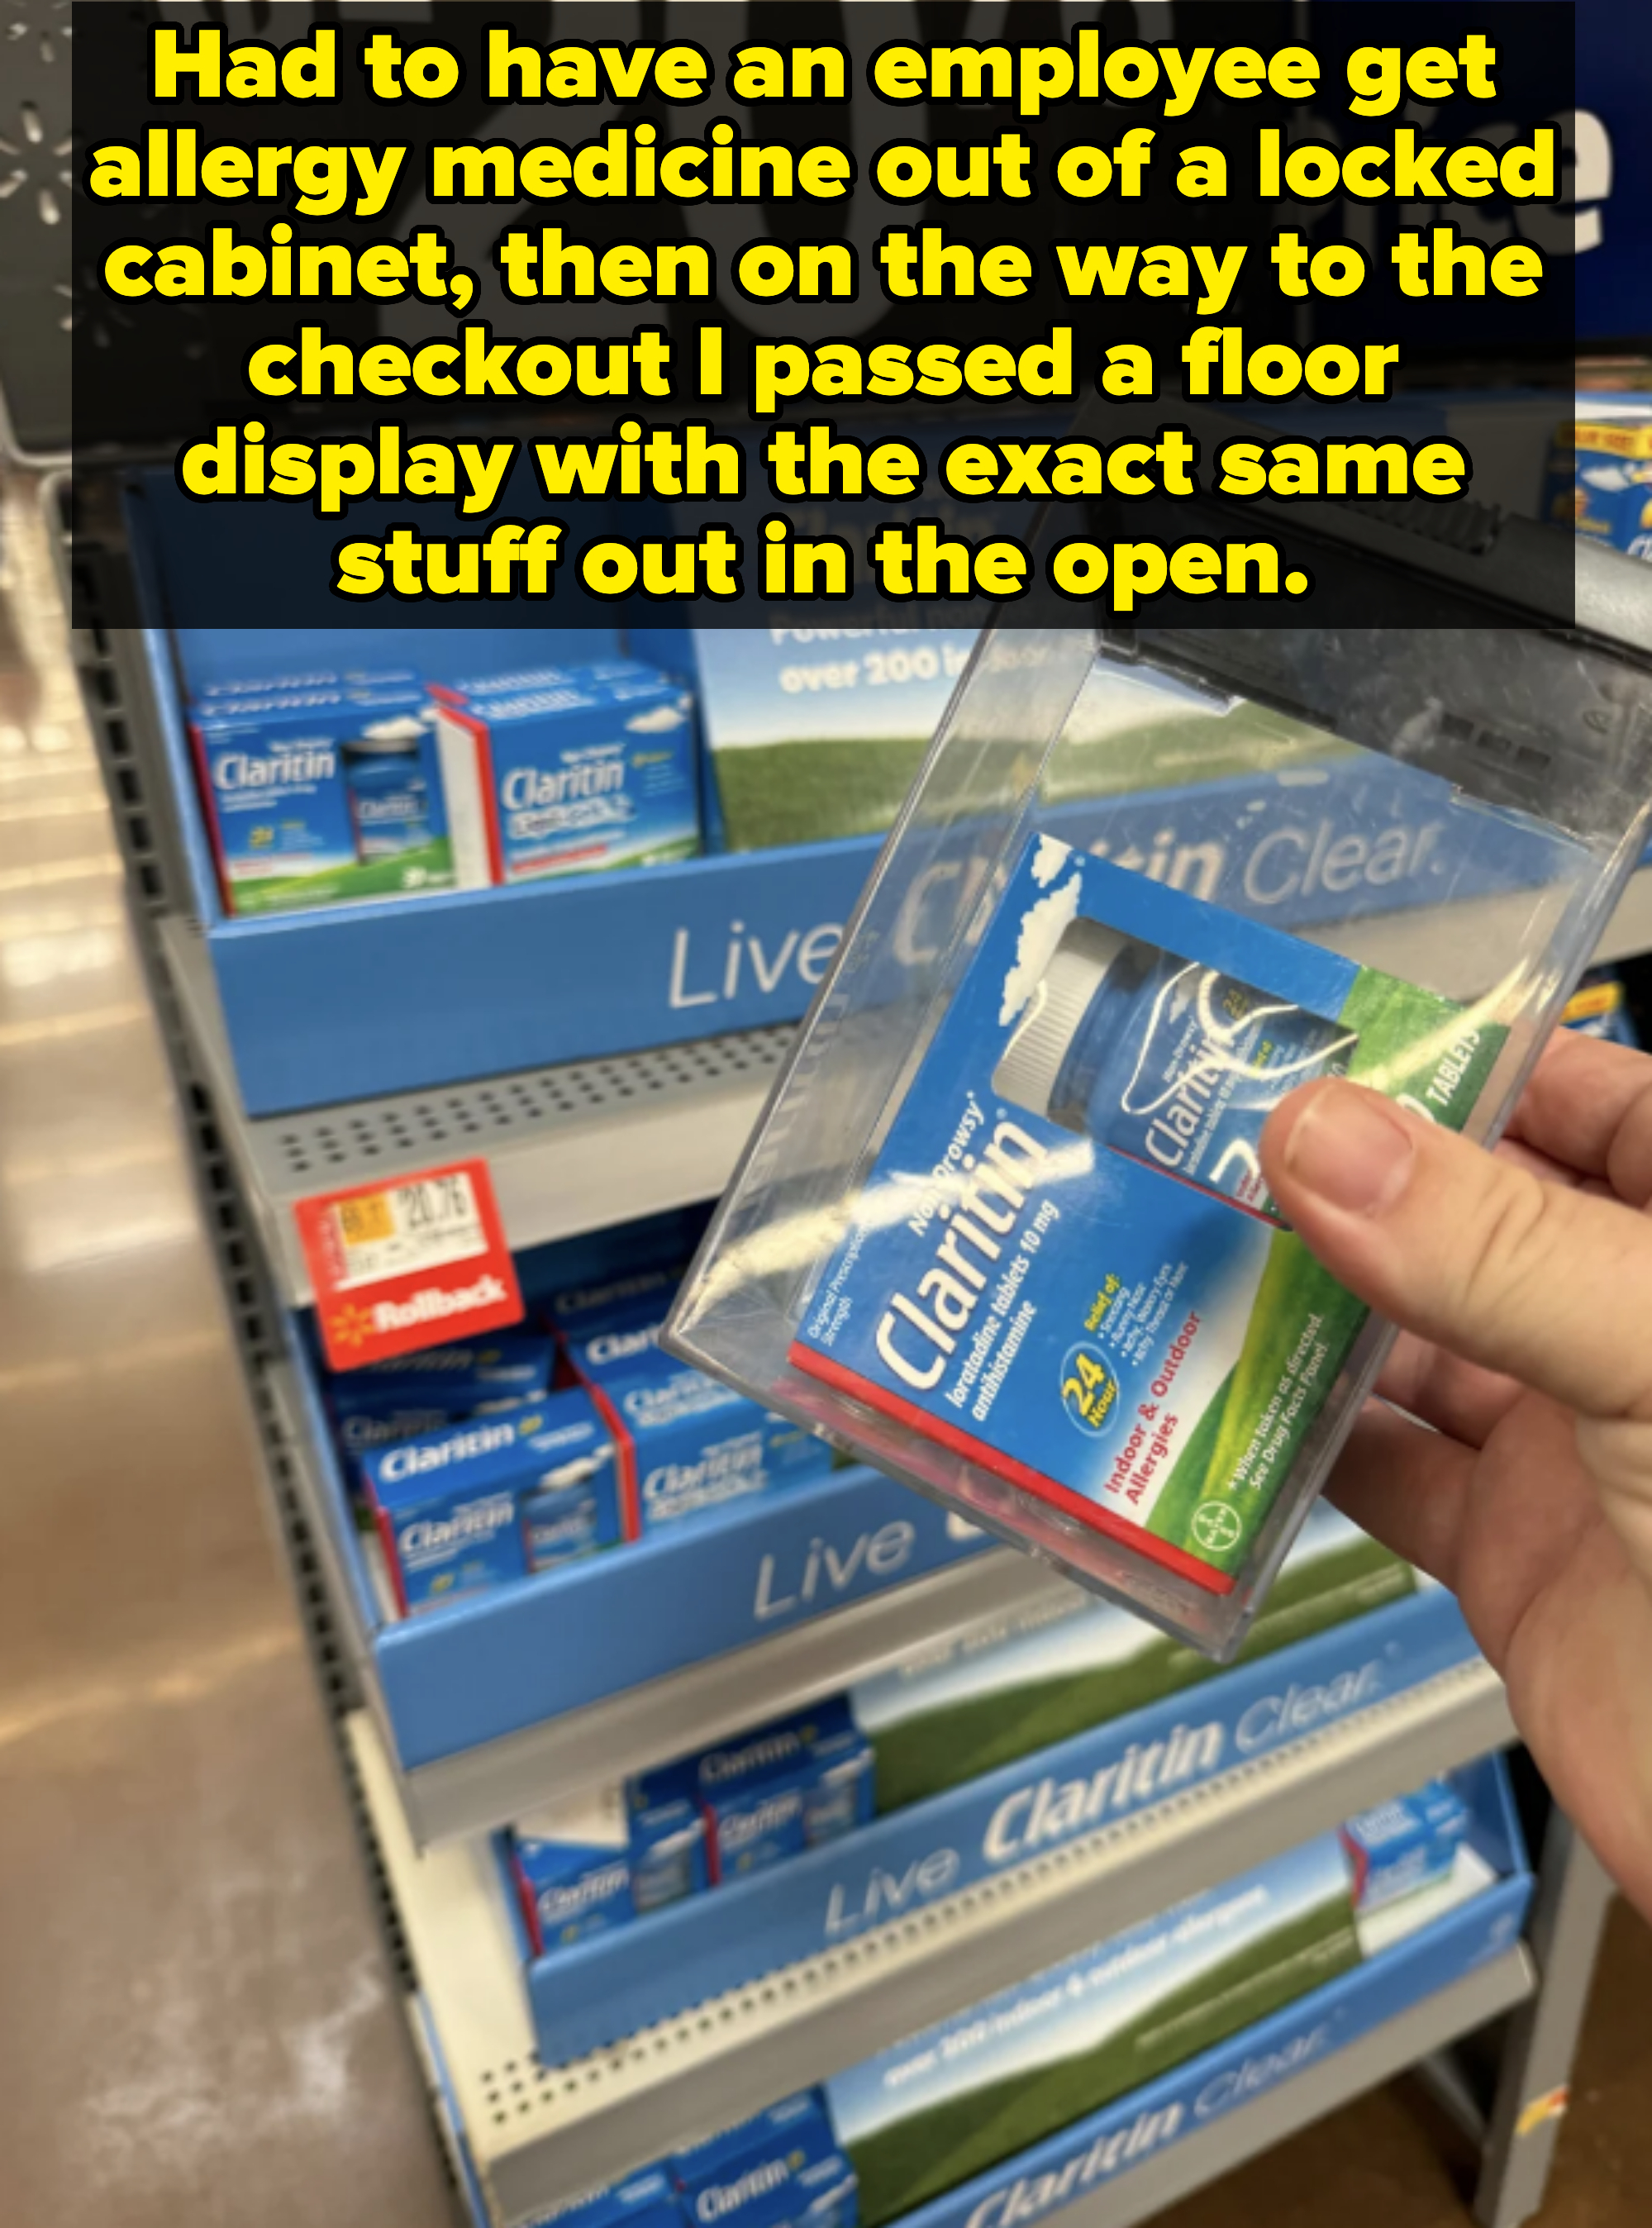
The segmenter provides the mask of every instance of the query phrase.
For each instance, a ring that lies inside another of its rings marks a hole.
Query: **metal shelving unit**
[[[503,1220],[514,1247],[525,1247],[712,1197],[723,1188],[763,1105],[792,1034],[779,1027],[599,1060],[532,1069],[488,1080],[258,1119],[240,1113],[233,1066],[205,943],[195,927],[176,916],[160,922],[160,945],[195,1056],[223,1112],[225,1142],[254,1214],[282,1298],[298,1306],[311,1296],[291,1210],[300,1197],[427,1166],[439,1156],[487,1154]],[[1428,958],[1435,974],[1444,918],[1430,910],[1378,918],[1340,942],[1363,962],[1402,973]],[[1652,947],[1652,867],[1635,875],[1598,950],[1603,962]]]
[[[552,2070],[536,2065],[515,1941],[503,1914],[502,1885],[487,1847],[469,1843],[418,1854],[381,1744],[368,1718],[350,1719],[349,1738],[471,2151],[505,2228],[646,2161],[708,2129],[730,2123],[1092,1943],[1101,1923],[1111,1933],[1333,1827],[1346,1816],[1505,1744],[1514,1734],[1501,1681],[1478,1661],[1420,1687],[885,1927],[640,2034],[617,2049]]]
[[[721,1186],[784,1047],[781,1031],[259,1123],[241,1116],[201,940],[188,925],[167,797],[147,746],[153,714],[132,689],[141,663],[94,623],[74,645],[128,870],[132,910],[180,1093],[195,1168],[262,1439],[273,1502],[410,2017],[429,2017],[425,2062],[439,2048],[462,2135],[503,2228],[626,2166],[725,2122],[1395,1792],[1510,1738],[1503,1691],[1483,1666],[1468,1667],[891,1928],[744,1989],[581,2064],[548,2070],[535,2061],[521,1972],[492,1882],[471,1841],[416,1847],[509,1815],[522,1788],[606,1777],[750,1720],[753,1693],[764,1709],[823,1693],[845,1675],[1060,1581],[996,1552],[818,1623],[753,1649],[556,1720],[425,1776],[395,1771],[375,1726],[362,1636],[281,1381],[285,1309],[304,1297],[286,1209],[301,1193],[414,1167],[445,1149],[489,1154],[512,1241],[522,1245],[708,1195]],[[1510,2009],[1495,2098],[1461,2112],[1484,2148],[1476,2212],[1483,2228],[1514,2228],[1540,2202],[1557,2123],[1534,2108],[1566,2082],[1606,1901],[1604,1875],[1560,1820],[1544,1849],[1529,1955],[1514,1951],[1067,2212],[1070,2228],[1124,2228],[1365,2087]],[[1615,919],[1603,957],[1652,945],[1652,873],[1641,873]],[[95,596],[99,552],[83,547],[73,560]],[[1372,931],[1394,938],[1431,932],[1416,920]]]

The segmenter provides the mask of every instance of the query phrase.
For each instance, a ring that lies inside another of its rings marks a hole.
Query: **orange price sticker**
[[[485,1161],[475,1160],[298,1201],[293,1211],[315,1291],[317,1321],[329,1361],[335,1369],[351,1368],[520,1322],[524,1309]]]

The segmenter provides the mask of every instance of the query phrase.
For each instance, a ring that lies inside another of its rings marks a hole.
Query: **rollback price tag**
[[[317,1321],[329,1364],[336,1370],[350,1369],[519,1322],[525,1312],[485,1161],[473,1160],[297,1201],[293,1212],[315,1294]]]

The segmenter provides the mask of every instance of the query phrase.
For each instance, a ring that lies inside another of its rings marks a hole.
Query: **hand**
[[[1270,1118],[1261,1145],[1265,1175],[1285,1216],[1339,1279],[1402,1327],[1402,1334],[1333,1475],[1331,1496],[1368,1531],[1454,1589],[1479,1645],[1506,1680],[1514,1719],[1559,1800],[1625,1892],[1652,1917],[1652,1057],[1560,1031],[1545,1053],[1502,1144],[1492,1155],[1348,1081],[1321,1081],[1293,1093]]]

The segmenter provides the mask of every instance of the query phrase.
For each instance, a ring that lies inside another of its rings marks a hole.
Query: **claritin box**
[[[553,1348],[547,1334],[527,1328],[507,1328],[475,1341],[456,1341],[329,1376],[328,1397],[336,1414],[380,1412],[387,1406],[423,1405],[445,1407],[456,1413],[471,1413],[488,1404],[507,1400],[542,1398],[548,1389]]]
[[[528,1573],[618,1542],[621,1533],[615,1452],[610,1433],[586,1393],[574,1389],[498,1416],[483,1416],[369,1455],[362,1464],[365,1489],[376,1521],[398,1605],[404,1616],[511,1583]]]
[[[1021,1494],[1216,1596],[1233,1591],[1367,1313],[1279,1222],[1262,1176],[1257,1143],[1268,1111],[1293,1088],[1319,1075],[1347,1074],[1461,1128],[1502,1047],[1503,1029],[1427,992],[1039,836],[1024,852],[855,1205],[849,1229],[822,1270],[791,1354],[796,1367],[1018,1489]]]
[[[1451,1786],[1434,1781],[1413,1795],[1394,1799],[1347,1822],[1341,1829],[1342,1841],[1353,1871],[1354,1903],[1361,1913],[1374,1912],[1451,1876],[1469,1828],[1468,1806]]]
[[[544,1333],[509,1329],[473,1344],[453,1343],[356,1370],[329,1373],[325,1392],[336,1438],[354,1482],[360,1483],[360,1464],[367,1456],[382,1449],[438,1431],[472,1416],[503,1412],[530,1399],[542,1399],[547,1390],[552,1358],[551,1341]]]
[[[689,858],[700,848],[692,699],[682,688],[642,666],[618,664],[555,673],[513,690],[463,682],[437,696],[436,718],[444,787],[459,880],[467,887]]]
[[[873,1813],[873,1756],[842,1699],[837,1698],[649,1775],[638,1783],[639,1792],[652,1803],[686,1799],[705,1820],[710,1878],[714,1885],[770,1868],[868,1823]]]
[[[592,1371],[588,1381],[611,1413],[618,1431],[630,1536],[645,1536],[667,1525],[738,1500],[823,1475],[832,1463],[830,1447],[803,1426],[767,1411],[720,1383],[663,1354],[651,1345],[610,1369]]]
[[[695,2228],[855,2228],[856,2186],[854,2170],[839,2149],[831,2123],[816,2092],[804,2092],[784,2101],[756,2118],[674,2155],[668,2167]]]
[[[455,878],[427,700],[419,688],[338,687],[215,696],[194,707],[191,733],[225,906],[232,914],[247,915],[439,891],[454,887]]]
[[[618,1787],[600,1790],[578,1803],[552,1805],[515,1824],[509,1838],[510,1869],[533,1948],[541,1956],[597,1932],[606,1931],[704,1889],[708,1884],[704,1824],[695,1807],[684,1797],[642,1802]]]

